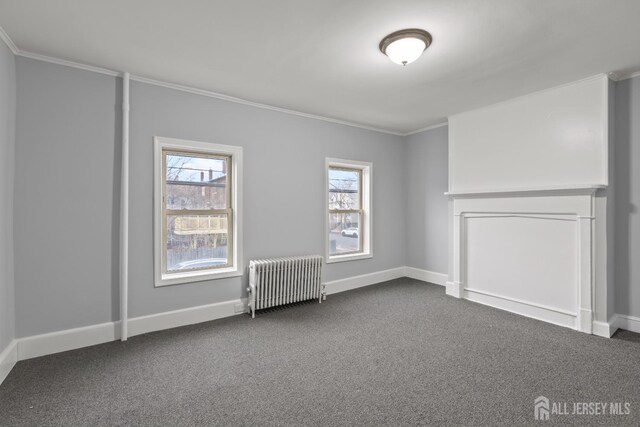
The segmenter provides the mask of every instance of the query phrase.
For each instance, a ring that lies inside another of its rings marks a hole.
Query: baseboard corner
[[[0,386],[6,378],[14,367],[18,360],[17,355],[17,343],[14,338],[1,353],[0,351]]]
[[[447,274],[430,271],[413,267],[405,266],[404,268],[405,272],[404,273],[405,277],[430,283],[442,286],[445,286],[448,277]]]
[[[610,320],[606,322],[593,320],[592,325],[592,334],[598,336],[606,338],[610,338],[615,332],[618,328],[616,324],[617,320],[616,316],[613,316]]]
[[[18,360],[24,360],[90,346],[104,343],[116,340],[119,332],[117,326],[120,322],[108,322],[104,323],[30,336],[17,339],[17,354]]]
[[[631,316],[627,315],[617,314],[615,316],[615,325],[616,329],[622,329],[637,333],[640,333],[640,317]]]

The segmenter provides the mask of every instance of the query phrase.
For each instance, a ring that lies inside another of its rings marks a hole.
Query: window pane
[[[210,209],[226,209],[228,159],[223,157],[218,158],[186,154],[165,153],[166,192],[165,196],[166,204],[166,209],[176,210],[181,209],[201,210]]]
[[[350,170],[329,168],[329,210],[340,209],[353,210],[360,209],[360,199],[359,195],[361,171],[357,170]]]
[[[329,251],[330,255],[336,255],[350,253],[359,252],[361,247],[360,242],[361,237],[360,228],[360,213],[333,213],[329,215]]]
[[[187,271],[197,269],[207,269],[228,266],[228,219],[226,214],[219,215],[167,215],[166,254],[166,266],[167,272]]]

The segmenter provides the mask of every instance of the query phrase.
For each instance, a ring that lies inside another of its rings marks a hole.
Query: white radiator
[[[255,317],[255,311],[261,309],[297,302],[315,299],[321,302],[323,296],[322,275],[323,258],[319,256],[299,256],[286,258],[255,260],[250,261],[249,274],[249,300],[248,307],[252,317]]]

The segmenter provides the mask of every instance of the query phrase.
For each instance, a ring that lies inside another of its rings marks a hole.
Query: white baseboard
[[[399,267],[395,268],[367,274],[331,281],[325,283],[327,296],[329,295],[379,283],[400,278],[405,276],[405,267]]]
[[[417,268],[405,266],[407,267],[404,267],[405,271],[404,276],[417,280],[423,281],[443,286],[447,285],[446,284],[447,278],[447,274],[439,273]]]
[[[118,339],[117,326],[120,322],[109,322],[100,324],[76,328],[38,335],[17,339],[17,351],[18,360],[23,360],[94,345],[112,341]]]
[[[569,328],[573,329],[577,329],[577,317],[578,316],[522,301],[488,293],[470,289],[463,290],[463,298],[475,302],[528,317]]]
[[[147,333],[210,321],[239,314],[246,311],[247,299],[237,299],[228,301],[166,312],[133,318],[129,319],[128,324],[129,336],[133,336]],[[243,311],[238,313],[235,308],[239,305],[242,305]]]
[[[593,327],[592,331],[593,335],[609,338],[613,335],[618,328],[616,324],[616,315],[609,322],[593,321]]]
[[[119,321],[117,321],[26,337],[17,339],[14,346],[15,360],[23,360],[99,344],[116,340],[120,338],[119,329]],[[133,336],[232,316],[246,311],[246,299],[237,299],[228,301],[133,318],[129,319],[128,324],[129,336]],[[331,294],[377,283],[404,277],[405,267],[391,269],[334,281],[326,283],[327,294]]]
[[[640,318],[638,317],[617,314],[614,322],[616,329],[624,329],[636,333],[640,333]]]
[[[465,289],[463,293],[463,297],[471,301],[476,302],[499,309],[572,329],[579,330],[577,327],[577,316],[547,307],[505,297],[469,289]],[[593,321],[591,331],[593,335],[609,338],[613,335],[618,328],[627,329],[633,331],[634,326],[640,333],[640,319],[627,316],[614,315],[608,322],[597,321]]]
[[[119,339],[119,321],[116,321],[22,338],[13,340],[0,354],[0,385],[18,361],[113,341]],[[129,332],[131,336],[214,320],[235,315],[246,310],[246,299],[237,299],[228,301],[133,318],[129,319]],[[333,281],[325,283],[327,294],[333,294],[403,277],[407,277],[445,286],[447,275],[440,273],[432,272],[411,267],[398,267],[390,269]],[[549,315],[550,311],[540,307],[535,307],[515,301],[465,290],[465,297],[470,300],[504,310],[575,329],[575,316],[559,313]],[[616,315],[608,322],[593,322],[593,333],[602,336],[610,336],[619,328],[640,333],[640,318],[623,315]]]
[[[17,352],[16,340],[12,340],[7,346],[0,354],[0,386],[5,379],[18,361]]]
[[[456,298],[463,298],[464,290],[464,286],[461,282],[457,281],[446,281],[445,286],[445,294]]]
[[[32,336],[17,339],[17,360],[24,360],[32,358],[104,343],[120,339],[119,321],[117,321]],[[239,314],[236,310],[236,306],[242,305],[242,312],[246,311],[246,299],[241,299],[233,300],[145,316],[130,318],[128,322],[129,336],[133,336],[156,331],[209,321]]]

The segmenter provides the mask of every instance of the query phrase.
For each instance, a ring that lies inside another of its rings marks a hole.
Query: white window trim
[[[356,161],[332,158],[325,158],[325,202],[324,206],[325,218],[325,255],[326,263],[333,263],[373,258],[372,229],[372,196],[373,164],[369,162]],[[329,167],[339,167],[357,169],[362,171],[362,207],[363,212],[361,229],[364,230],[363,239],[363,252],[353,254],[337,255],[330,255],[329,216]]]
[[[154,141],[154,281],[156,287],[241,276],[243,272],[242,239],[242,147],[155,136]],[[205,153],[231,155],[232,208],[233,216],[232,221],[233,231],[232,259],[233,263],[232,267],[200,271],[173,273],[162,273],[162,183],[164,172],[162,165],[162,153],[164,149],[187,150],[197,150]]]

